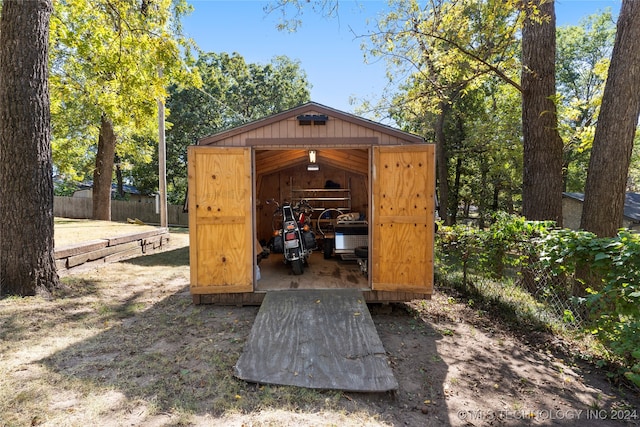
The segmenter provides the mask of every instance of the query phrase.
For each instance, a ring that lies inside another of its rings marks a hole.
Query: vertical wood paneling
[[[253,291],[253,246],[251,153],[250,148],[188,147],[189,183],[191,293],[249,292]]]
[[[272,225],[272,219],[276,210],[275,205],[266,201],[273,199],[279,202],[282,201],[280,178],[280,174],[276,172],[271,174],[263,176],[260,182],[260,186],[256,187],[256,198],[261,202],[257,205],[256,212],[256,224],[257,236],[259,240],[269,241],[272,235],[273,230]]]
[[[434,159],[434,150],[432,145],[399,146],[374,147],[373,156],[372,186],[373,192],[372,221],[372,238],[371,263],[372,285],[374,290],[431,293],[433,281],[434,196],[435,186]]]
[[[330,118],[326,125],[299,126],[297,118],[293,117],[258,128],[249,130],[247,132],[231,136],[216,142],[215,146],[246,146],[246,140],[259,138],[290,139],[293,145],[302,146],[306,145],[304,139],[313,138],[324,138],[329,141],[333,138],[370,138],[374,137],[378,139],[380,145],[401,145],[407,142],[401,139],[396,136],[385,133],[377,129],[370,128],[359,124],[334,118]]]

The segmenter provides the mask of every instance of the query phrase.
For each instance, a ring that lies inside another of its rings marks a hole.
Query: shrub
[[[458,266],[463,269],[463,281],[466,286],[470,265],[476,274],[494,279],[503,277],[506,267],[520,267],[524,276],[533,264],[543,269],[557,280],[550,280],[548,286],[557,288],[547,290],[567,298],[578,298],[586,302],[587,321],[583,325],[586,331],[595,334],[610,352],[613,358],[623,364],[625,377],[640,387],[640,235],[622,229],[614,238],[599,238],[588,232],[553,228],[553,223],[528,221],[523,218],[498,213],[488,229],[483,230],[464,226],[442,227],[438,234],[440,264],[447,267]],[[574,319],[574,314],[564,310],[565,319]]]

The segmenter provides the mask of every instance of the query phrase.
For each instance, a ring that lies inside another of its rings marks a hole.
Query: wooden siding
[[[201,139],[199,145],[238,146],[253,146],[268,145],[272,147],[296,146],[303,147],[312,145],[319,146],[330,146],[347,148],[356,144],[363,146],[380,145],[395,145],[423,143],[422,138],[396,129],[313,103],[309,103],[300,107],[217,134]],[[325,125],[300,125],[296,116],[301,115],[327,115],[328,119]]]
[[[377,139],[378,143],[384,145],[395,145],[407,142],[397,136],[388,134],[360,125],[330,118],[325,125],[319,125],[301,126],[295,117],[290,117],[285,120],[254,129],[244,133],[233,135],[228,138],[217,141],[215,145],[224,146],[236,146],[259,145],[265,144],[267,139],[271,140],[270,146],[282,145],[287,146],[292,144],[309,145],[311,139],[319,139],[312,145],[324,144],[349,146],[355,144],[371,144],[372,139]],[[310,110],[309,114],[318,114]]]
[[[372,179],[373,197],[372,215],[373,223],[371,227],[373,251],[369,251],[371,259],[372,289],[380,291],[431,293],[433,284],[433,259],[435,180],[434,166],[435,160],[433,145],[408,145],[395,147],[374,147]]]
[[[203,294],[229,292],[249,292],[253,290],[254,241],[252,212],[253,212],[252,191],[251,148],[189,147],[188,152],[189,205],[191,277],[191,294]]]

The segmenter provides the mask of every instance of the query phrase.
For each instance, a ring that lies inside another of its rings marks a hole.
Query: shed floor
[[[355,289],[366,290],[370,289],[368,278],[360,271],[360,267],[355,260],[345,261],[336,256],[325,260],[322,251],[317,251],[311,255],[302,275],[294,275],[289,265],[284,264],[282,254],[273,253],[259,263],[261,279],[256,282],[256,291],[284,290],[289,289]]]
[[[347,289],[329,290],[303,290],[267,292],[242,353],[235,367],[236,377],[250,382],[296,386],[318,389],[330,389],[363,392],[383,392],[398,389],[398,384],[388,363],[386,354],[361,292]]]

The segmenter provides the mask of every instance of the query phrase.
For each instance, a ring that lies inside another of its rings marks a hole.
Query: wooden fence
[[[160,220],[160,215],[156,211],[156,203],[133,202],[114,200],[111,201],[111,221],[125,222],[129,219],[137,219],[148,224],[159,224]],[[88,219],[92,216],[92,198],[54,196],[54,216],[58,217]],[[184,206],[168,205],[168,224],[171,226],[188,226],[188,214],[182,211]]]

